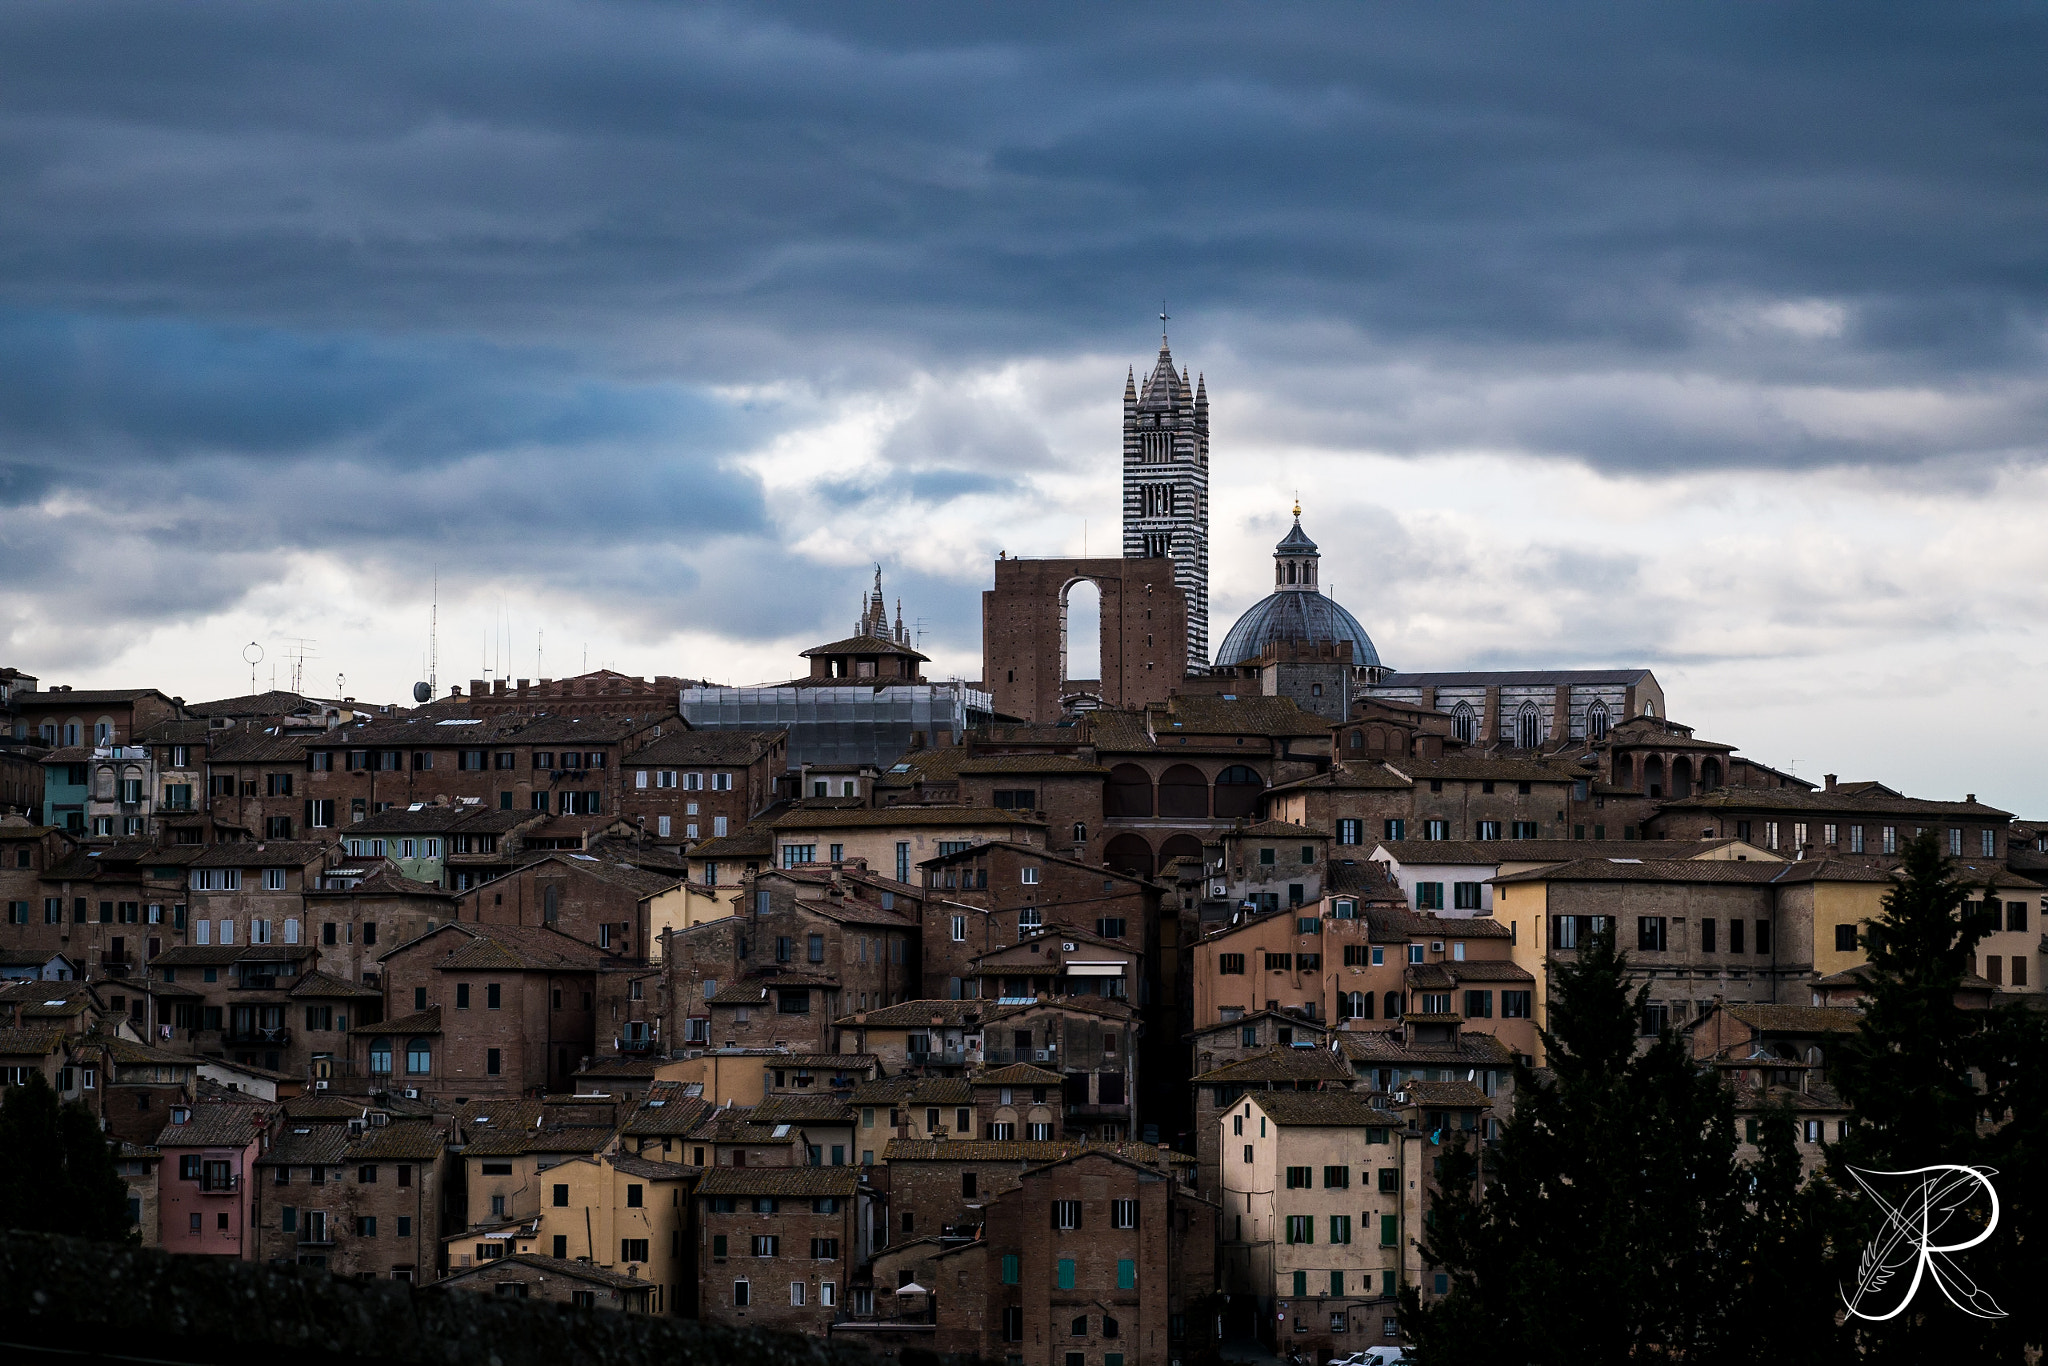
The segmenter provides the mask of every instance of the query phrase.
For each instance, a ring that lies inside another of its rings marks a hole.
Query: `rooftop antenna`
[[[1162,350],[1167,347],[1167,324],[1171,315],[1166,311],[1167,307],[1166,301],[1162,299],[1161,310],[1158,316],[1162,326]]]
[[[430,613],[430,650],[428,674],[429,693],[438,694],[437,668],[438,664],[438,564],[434,567],[432,607]]]
[[[337,697],[341,697],[345,696],[345,673],[338,672],[336,676],[336,693]]]
[[[250,695],[256,694],[257,666],[264,657],[264,651],[259,643],[252,641],[242,650],[242,656],[250,667]]]

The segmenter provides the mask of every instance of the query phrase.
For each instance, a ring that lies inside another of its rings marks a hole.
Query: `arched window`
[[[1155,871],[1151,847],[1141,836],[1126,832],[1109,841],[1104,851],[1104,861],[1112,870],[1127,872],[1137,876],[1148,877]]]
[[[1105,791],[1104,808],[1106,817],[1150,817],[1153,813],[1153,791],[1150,775],[1141,767],[1131,764],[1119,764],[1112,769]]]
[[[1702,761],[1700,776],[1700,788],[1704,791],[1712,791],[1722,786],[1721,767],[1719,760],[1711,757]]]
[[[1372,1019],[1373,995],[1365,992],[1351,992],[1343,994],[1340,998],[1340,1018],[1363,1019]]]
[[[1397,991],[1389,991],[1384,994],[1384,1018],[1391,1020],[1400,1018],[1403,1012],[1403,1002],[1402,993]]]
[[[1163,871],[1170,869],[1176,861],[1191,859],[1198,865],[1203,861],[1203,848],[1200,840],[1194,836],[1184,833],[1171,836],[1161,844],[1158,854],[1158,867]]]
[[[1340,919],[1357,919],[1356,902],[1348,899],[1339,899],[1334,903],[1333,918]]]
[[[1603,702],[1595,700],[1588,710],[1587,725],[1588,738],[1597,741],[1605,738],[1609,728],[1609,714]]]
[[[1220,820],[1231,820],[1255,814],[1263,792],[1264,782],[1256,771],[1244,765],[1233,765],[1223,770],[1216,779],[1214,794],[1214,817]]]
[[[1643,710],[1642,715],[1653,718],[1657,715],[1655,703],[1651,700],[1646,700],[1643,705]]]
[[[1291,561],[1287,565],[1287,581],[1291,586],[1297,582],[1297,567],[1295,563]]]
[[[1349,747],[1353,749],[1358,749],[1362,748],[1363,740],[1363,731],[1354,728],[1349,735]]]
[[[1476,726],[1475,714],[1469,703],[1460,701],[1452,711],[1453,737],[1462,743],[1469,744],[1473,743]]]
[[[1205,819],[1209,818],[1209,790],[1207,780],[1199,769],[1187,764],[1176,764],[1164,771],[1158,783],[1158,815],[1163,818],[1182,818]]]
[[[1088,829],[1085,822],[1076,822],[1073,827],[1073,837],[1076,843],[1085,843],[1088,837]]]
[[[428,1074],[431,1070],[431,1046],[428,1040],[423,1038],[410,1041],[407,1046],[407,1074],[416,1076]]]
[[[1535,704],[1524,702],[1517,715],[1517,744],[1519,748],[1530,749],[1537,748],[1540,737],[1540,714]]]
[[[391,1073],[393,1063],[392,1040],[386,1036],[372,1039],[369,1052],[369,1069],[371,1073],[387,1075]]]

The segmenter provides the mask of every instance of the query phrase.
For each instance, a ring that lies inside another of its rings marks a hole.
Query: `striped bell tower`
[[[1204,381],[1198,377],[1191,388],[1186,372],[1176,370],[1164,330],[1167,315],[1161,313],[1162,340],[1155,366],[1140,387],[1133,371],[1127,375],[1123,423],[1123,555],[1127,558],[1165,558],[1173,560],[1175,582],[1184,594],[1187,611],[1187,671],[1200,672],[1208,667],[1208,403]]]

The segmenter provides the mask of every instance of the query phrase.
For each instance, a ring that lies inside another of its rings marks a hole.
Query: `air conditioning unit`
[[[403,1092],[404,1098],[411,1100],[417,1100],[420,1094],[418,1088],[405,1088]]]
[[[1062,950],[1068,952],[1076,951],[1077,945],[1072,942],[1063,942],[1061,946]]]
[[[1430,946],[1432,952],[1441,953],[1445,951],[1445,945],[1443,941],[1433,941]]]
[[[319,1091],[323,1091],[329,1089],[330,1083],[327,1079],[317,1079],[314,1083],[314,1088]]]

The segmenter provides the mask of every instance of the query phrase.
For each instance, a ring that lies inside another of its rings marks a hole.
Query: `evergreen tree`
[[[2018,1362],[2042,1343],[2042,1317],[2028,1300],[2040,1282],[2043,1239],[2025,1239],[2026,1223],[2040,1209],[2041,1147],[2048,1097],[2043,1054],[2048,1045],[2041,1015],[2014,1004],[1984,1011],[1958,1004],[1958,992],[1999,903],[1995,887],[1981,887],[1983,912],[1972,905],[1981,888],[1963,879],[1929,830],[1908,843],[1898,883],[1861,937],[1869,965],[1862,1025],[1837,1051],[1830,1075],[1856,1115],[1849,1134],[1829,1149],[1829,1174],[1836,1190],[1834,1275],[1843,1293],[1853,1296],[1871,1268],[1862,1258],[1878,1241],[1884,1214],[1851,1172],[1904,1172],[1942,1162],[1993,1167],[2003,1209],[1991,1241],[1957,1256],[1956,1263],[1980,1293],[1979,1309],[1995,1306],[2008,1317],[1981,1319],[1956,1307],[1935,1284],[1923,1283],[1905,1313],[1883,1322],[1853,1321],[1862,1354],[1872,1361],[1922,1361],[1939,1358]],[[1895,1205],[1918,1178],[1870,1178]],[[1911,1259],[1894,1273],[1902,1285],[1913,1272]]]
[[[32,1073],[26,1083],[7,1088],[0,1102],[0,1227],[71,1235],[104,1241],[123,1241],[134,1237],[128,1213],[126,1186],[117,1169],[113,1147],[86,1106],[76,1102],[64,1104],[40,1073]]]
[[[1425,1261],[1449,1273],[1450,1293],[1426,1308],[1412,1288],[1402,1294],[1403,1317],[1422,1366],[1489,1360],[1536,1363],[1740,1361],[1763,1358],[1749,1294],[1763,1274],[1759,1255],[1779,1256],[1780,1243],[1762,1240],[1750,1207],[1752,1173],[1737,1161],[1732,1097],[1709,1070],[1697,1067],[1669,1030],[1640,1050],[1637,1033],[1648,989],[1628,990],[1626,961],[1603,932],[1577,958],[1553,967],[1545,1076],[1517,1066],[1514,1109],[1497,1142],[1480,1157],[1459,1147],[1446,1153],[1423,1247]],[[1790,1174],[1774,1168],[1773,1202],[1797,1198],[1796,1158]],[[1833,1305],[1824,1299],[1809,1312],[1825,1323]]]

